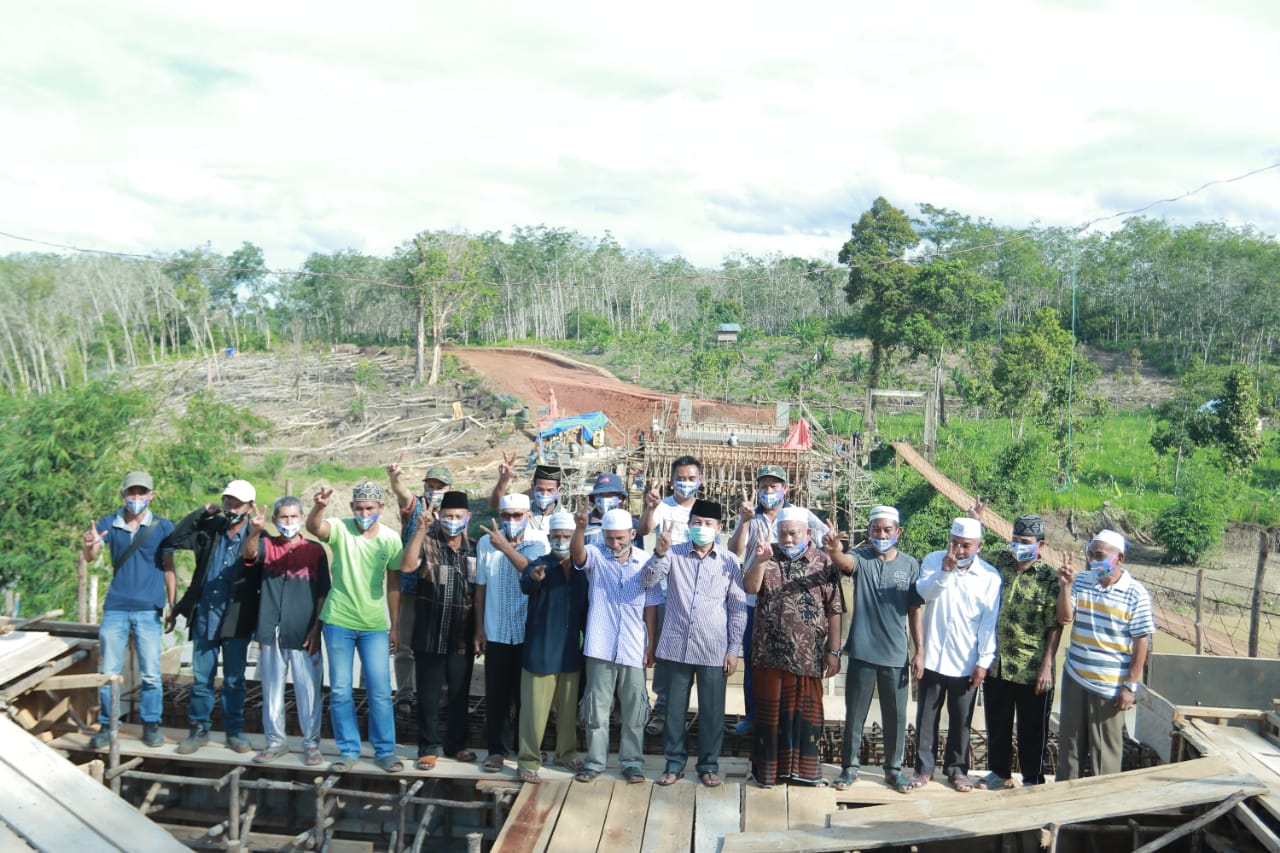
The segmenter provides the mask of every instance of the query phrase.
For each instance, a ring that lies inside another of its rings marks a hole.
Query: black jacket
[[[202,506],[182,519],[165,541],[164,547],[194,552],[196,565],[192,580],[186,591],[174,608],[174,612],[184,616],[189,630],[193,621],[196,608],[201,598],[209,564],[215,552],[218,536],[225,536],[229,526],[227,520],[221,513],[209,515]],[[250,639],[253,635],[257,625],[260,595],[260,568],[253,563],[246,564],[237,557],[238,572],[233,580],[220,635],[222,639]]]

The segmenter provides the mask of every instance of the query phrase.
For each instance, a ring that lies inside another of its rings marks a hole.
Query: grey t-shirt
[[[919,561],[899,551],[893,560],[885,561],[868,545],[851,552],[855,560],[854,580],[854,615],[845,648],[851,659],[878,666],[905,666],[909,659],[906,619],[908,608],[924,603],[916,591],[915,584],[920,575]]]

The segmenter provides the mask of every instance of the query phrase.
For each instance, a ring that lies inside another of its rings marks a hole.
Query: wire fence
[[[1140,579],[1150,592],[1155,603],[1194,622],[1199,601],[1202,627],[1228,639],[1234,654],[1244,656],[1248,654],[1252,604],[1254,593],[1252,587],[1216,578],[1207,573],[1201,583],[1197,572],[1173,567],[1156,566],[1142,569]],[[1280,592],[1264,590],[1259,609],[1258,655],[1268,657],[1280,657]]]

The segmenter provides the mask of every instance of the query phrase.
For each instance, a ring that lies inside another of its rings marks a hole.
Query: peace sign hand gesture
[[[751,488],[744,487],[742,490],[742,501],[739,508],[740,519],[745,522],[751,521],[755,515],[755,501]]]
[[[85,548],[92,549],[100,545],[104,541],[106,537],[105,533],[99,533],[96,527],[96,522],[91,518],[90,525],[83,535],[83,544]]]
[[[515,469],[516,457],[515,453],[509,454],[505,451],[502,452],[503,460],[499,465],[498,470],[499,479],[504,481],[509,479],[514,475]]]
[[[321,487],[314,496],[313,500],[316,505],[326,509],[333,494],[333,488]]]
[[[843,554],[842,541],[845,535],[833,524],[823,542],[822,548],[833,560],[837,557]]]
[[[254,514],[249,518],[248,525],[250,535],[261,535],[265,528],[265,516],[260,512]]]
[[[662,557],[666,555],[671,546],[671,536],[674,525],[673,521],[667,521],[663,525],[656,539],[654,551],[654,555],[658,557]]]
[[[386,469],[388,476],[392,483],[398,482],[403,474],[402,466],[404,459],[404,452],[401,452],[398,461],[387,465]]]
[[[662,500],[659,486],[655,479],[652,487],[645,493],[645,505],[647,509],[653,509],[660,505]]]

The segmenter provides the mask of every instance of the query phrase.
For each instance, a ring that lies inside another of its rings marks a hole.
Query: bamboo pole
[[[1204,583],[1206,575],[1206,570],[1202,568],[1197,571],[1195,602],[1195,622],[1194,626],[1195,632],[1195,652],[1198,656],[1203,653],[1203,617]]]
[[[1264,527],[1259,530],[1259,539],[1258,556],[1250,612],[1250,626],[1248,644],[1248,656],[1252,658],[1258,657],[1259,651],[1261,608],[1264,592],[1263,586],[1266,572],[1266,564],[1269,553],[1270,537],[1269,530]]]

